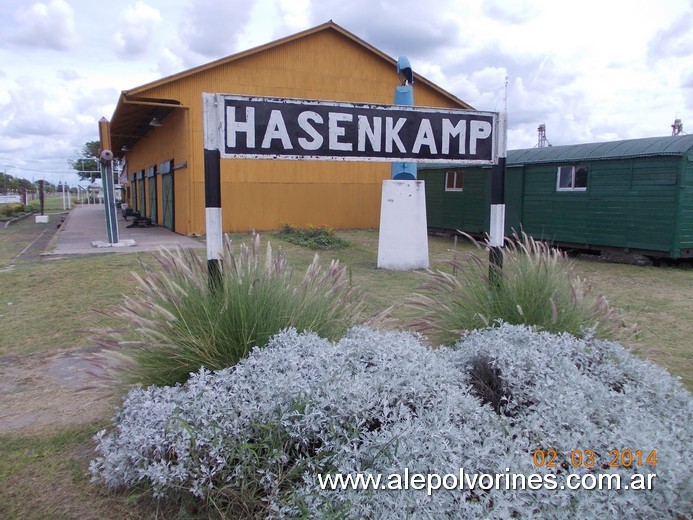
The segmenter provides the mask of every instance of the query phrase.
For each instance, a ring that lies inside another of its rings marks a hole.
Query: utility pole
[[[40,211],[40,215],[43,216],[44,214],[44,180],[42,179],[40,180],[39,181],[39,197]]]
[[[119,234],[114,196],[113,168],[112,166],[113,158],[113,154],[111,148],[109,121],[102,117],[99,121],[100,147],[100,161],[102,185],[104,196],[105,217],[106,223],[107,237],[109,244],[114,244],[119,242]]]

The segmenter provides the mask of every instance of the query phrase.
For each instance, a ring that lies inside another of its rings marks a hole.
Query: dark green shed
[[[614,250],[675,259],[693,257],[693,134],[598,143],[515,150],[508,151],[505,184],[506,214],[506,234],[522,229],[533,237],[551,241],[559,246],[595,250]],[[429,228],[464,231],[471,234],[482,234],[488,231],[490,198],[490,167],[459,167],[455,165],[419,164],[418,178],[426,181],[427,218]]]

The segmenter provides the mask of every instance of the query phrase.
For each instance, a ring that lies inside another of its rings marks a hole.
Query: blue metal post
[[[394,97],[394,101],[395,105],[414,106],[413,81],[414,81],[413,70],[407,57],[401,56],[397,61],[397,72],[400,78],[402,85],[395,88]],[[416,163],[393,162],[391,166],[391,176],[393,180],[416,180],[417,176],[417,168]]]

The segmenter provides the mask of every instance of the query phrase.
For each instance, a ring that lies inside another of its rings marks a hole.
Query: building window
[[[585,166],[559,166],[557,172],[557,176],[556,191],[584,191],[587,189],[588,173],[588,168]]]
[[[446,171],[446,178],[445,191],[463,191],[463,171]]]

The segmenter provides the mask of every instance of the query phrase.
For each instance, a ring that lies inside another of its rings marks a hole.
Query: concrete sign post
[[[382,187],[377,266],[384,269],[397,270],[427,269],[429,265],[428,237],[425,190],[425,183],[417,180],[417,164],[413,162],[393,162],[391,169],[392,180],[383,181]],[[413,91],[414,73],[408,58],[402,56],[397,61],[397,71],[401,84],[394,89],[394,104],[402,106],[414,106],[414,95]]]
[[[382,187],[381,210],[378,248],[377,267],[392,270],[402,270],[425,269],[429,267],[428,233],[427,224],[425,192],[425,182],[420,180],[384,180]]]

